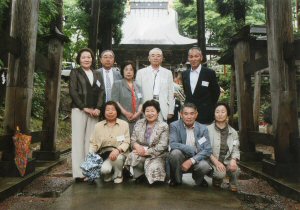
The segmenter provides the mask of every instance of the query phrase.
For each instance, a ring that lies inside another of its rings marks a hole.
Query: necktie
[[[111,82],[107,71],[106,74],[106,101],[109,101],[111,98]]]
[[[154,92],[156,82],[156,78],[157,78],[158,71],[157,71],[153,74],[155,75],[154,78],[153,90]]]

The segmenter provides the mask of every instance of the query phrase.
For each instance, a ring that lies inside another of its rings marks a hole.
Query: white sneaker
[[[118,177],[114,179],[114,183],[117,184],[124,182],[123,181],[123,177]]]

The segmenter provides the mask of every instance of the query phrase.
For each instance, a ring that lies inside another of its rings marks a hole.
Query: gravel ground
[[[19,193],[3,201],[0,205],[0,210],[38,210],[43,209],[51,205],[60,194],[70,186],[73,182],[71,175],[71,164],[70,157],[63,163],[53,168],[49,173],[42,176],[33,181],[31,184],[26,187]],[[276,210],[285,209],[300,209],[300,203],[279,195],[274,188],[273,188],[265,181],[260,179],[254,178],[247,174],[242,172],[239,181],[239,190],[236,196],[241,200],[243,208],[241,208],[246,210],[251,209],[272,209]],[[228,187],[226,181],[222,186],[224,188]]]

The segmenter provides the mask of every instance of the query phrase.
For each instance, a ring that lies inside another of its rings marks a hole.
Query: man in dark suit
[[[214,109],[219,97],[220,93],[220,88],[218,84],[215,71],[201,65],[202,60],[203,58],[201,50],[197,47],[194,47],[189,50],[188,55],[188,59],[192,68],[182,73],[182,80],[184,92],[186,96],[185,102],[190,102],[195,104],[198,110],[198,114],[197,121],[203,124],[209,124],[213,122],[214,116]]]
[[[118,71],[114,68],[113,67],[115,60],[115,55],[113,51],[111,50],[106,50],[102,52],[100,56],[100,61],[103,67],[98,70],[102,76],[104,81],[104,85],[106,98],[105,99],[106,102],[111,100],[112,93],[111,92],[114,81],[120,80],[123,78],[122,77],[119,71]]]
[[[196,184],[203,187],[207,187],[208,183],[205,181],[204,176],[205,175],[212,171],[212,167],[209,165],[208,160],[212,153],[212,149],[210,143],[208,132],[208,130],[206,126],[195,121],[197,117],[197,109],[195,105],[191,103],[186,103],[182,106],[180,114],[181,119],[170,124],[170,145],[171,151],[169,155],[170,173],[170,186],[178,185],[182,183],[182,173],[191,172]]]

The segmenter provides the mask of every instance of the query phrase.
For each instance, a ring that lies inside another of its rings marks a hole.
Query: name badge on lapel
[[[206,143],[206,139],[207,138],[203,137],[199,139],[198,142],[201,146],[205,141]]]
[[[99,88],[101,85],[101,84],[98,79],[96,82],[96,84]]]
[[[123,135],[119,136],[116,137],[118,142],[123,142],[125,140],[125,136]]]
[[[137,96],[139,99],[142,98],[142,94],[141,93],[137,93]]]
[[[202,86],[208,87],[209,86],[209,82],[205,81],[202,81]]]

